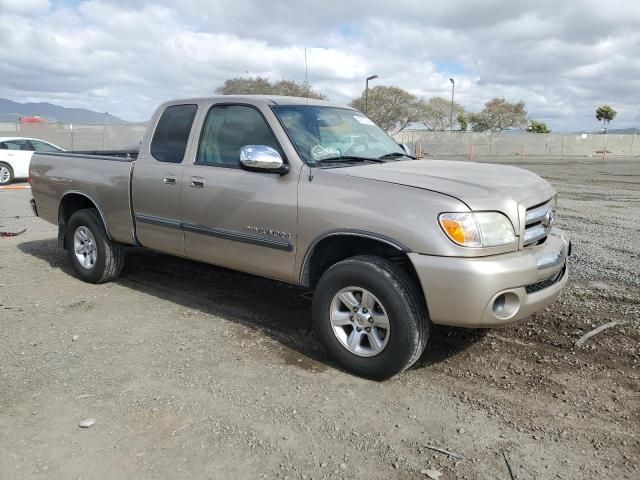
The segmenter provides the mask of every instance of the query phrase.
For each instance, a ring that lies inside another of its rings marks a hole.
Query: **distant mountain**
[[[622,129],[608,129],[607,132],[609,134],[633,134],[640,133],[640,130],[637,128],[626,128]]]
[[[5,99],[0,98],[0,121],[17,122],[20,117],[31,116],[40,116],[48,122],[55,122],[83,124],[103,124],[105,121],[105,114],[81,108],[69,108],[44,102],[38,103],[20,103]],[[132,123],[109,114],[108,119],[109,124],[125,124]]]

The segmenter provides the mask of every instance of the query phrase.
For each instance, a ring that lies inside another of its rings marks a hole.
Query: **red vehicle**
[[[31,117],[21,117],[19,120],[20,123],[30,123],[43,124],[46,122],[41,117],[37,116],[33,116]]]

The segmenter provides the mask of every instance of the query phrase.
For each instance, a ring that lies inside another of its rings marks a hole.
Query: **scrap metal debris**
[[[23,230],[16,232],[0,231],[0,237],[4,238],[11,237],[15,237],[20,235],[26,232],[26,229],[23,229]]]
[[[502,451],[502,455],[506,464],[511,480],[515,480],[515,478],[510,464],[504,451]]]
[[[623,322],[615,321],[607,323],[596,328],[590,331],[581,337],[575,342],[574,346],[579,348],[583,346],[590,338],[596,335],[605,330],[617,325],[619,325]]]
[[[425,469],[420,471],[420,473],[424,475],[433,480],[438,480],[443,474],[439,470],[433,469]]]
[[[445,449],[441,448],[428,444],[426,444],[425,447],[432,450],[439,452],[456,459],[460,460],[464,460],[465,457],[463,455],[449,451]]]
[[[96,419],[94,418],[87,418],[79,423],[79,427],[82,428],[89,428],[95,425],[96,421]]]

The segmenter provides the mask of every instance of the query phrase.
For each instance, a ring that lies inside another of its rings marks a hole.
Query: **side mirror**
[[[283,174],[289,172],[289,166],[285,164],[278,151],[271,147],[264,145],[247,145],[240,148],[240,164],[242,168],[251,171]]]
[[[403,144],[399,144],[402,149],[409,155],[413,155],[410,148],[407,144],[401,143]]]

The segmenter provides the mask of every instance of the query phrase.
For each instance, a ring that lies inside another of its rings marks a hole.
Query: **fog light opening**
[[[492,311],[495,316],[503,321],[511,318],[516,315],[520,307],[520,299],[514,292],[506,292],[498,295],[494,300],[492,304]]]
[[[505,294],[500,294],[495,300],[493,304],[493,312],[498,316],[501,314],[504,309],[506,301],[506,297]]]

